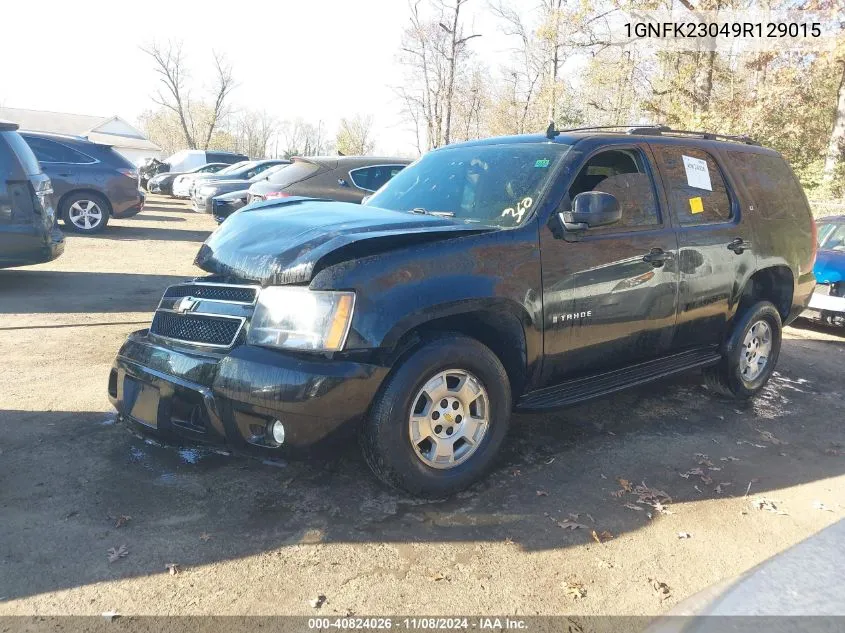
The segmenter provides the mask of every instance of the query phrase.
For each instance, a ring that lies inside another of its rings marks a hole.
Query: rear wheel
[[[731,335],[725,346],[723,359],[718,365],[705,371],[706,385],[716,392],[740,398],[751,398],[764,387],[774,371],[781,347],[782,325],[780,314],[773,304],[767,301],[761,301],[754,305],[738,318]]]
[[[110,209],[108,202],[100,195],[92,193],[79,193],[71,195],[62,202],[61,214],[65,227],[69,230],[80,233],[94,234],[104,230],[109,221]]]
[[[361,433],[361,443],[366,460],[375,474],[385,483],[420,496],[443,497],[467,487],[483,476],[491,465],[506,434],[512,405],[509,380],[502,364],[491,350],[476,340],[457,334],[447,334],[430,341],[412,353],[389,376],[384,387],[375,400]]]

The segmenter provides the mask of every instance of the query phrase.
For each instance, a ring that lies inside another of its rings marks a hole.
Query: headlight
[[[314,291],[304,287],[272,286],[261,291],[248,331],[248,344],[291,349],[332,352],[341,350],[345,343],[353,313],[355,298],[354,292]]]

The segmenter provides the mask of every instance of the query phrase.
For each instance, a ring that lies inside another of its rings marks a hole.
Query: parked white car
[[[250,161],[241,161],[212,174],[190,173],[178,175],[173,182],[172,191],[172,196],[179,198],[190,198],[193,192],[193,186],[198,178],[202,179],[208,176],[224,176],[230,172],[239,169]]]

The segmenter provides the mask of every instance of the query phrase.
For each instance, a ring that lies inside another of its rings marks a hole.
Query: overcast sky
[[[182,38],[197,85],[208,85],[212,48],[227,54],[239,84],[232,96],[234,105],[266,110],[280,119],[300,117],[313,121],[322,119],[332,131],[340,117],[358,112],[374,116],[379,151],[390,153],[413,151],[413,138],[400,115],[400,106],[391,87],[401,84],[402,71],[395,61],[402,31],[410,17],[406,0],[271,0],[233,1],[141,0],[129,3],[93,0],[24,2],[4,2],[0,48],[0,105],[104,116],[118,115],[135,124],[140,113],[154,105],[150,99],[157,85],[150,60],[139,48],[155,39]],[[514,43],[504,36],[488,11],[488,0],[470,0],[466,6],[469,27],[484,36],[473,40],[473,49],[493,67]],[[534,6],[532,0],[519,0],[526,7]]]

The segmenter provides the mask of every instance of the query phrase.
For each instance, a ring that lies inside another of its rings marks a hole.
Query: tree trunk
[[[454,87],[455,72],[457,53],[459,44],[458,37],[458,31],[459,15],[462,4],[465,0],[457,0],[455,5],[451,30],[451,42],[449,64],[449,73],[447,83],[445,126],[443,138],[444,146],[450,143]]]
[[[842,63],[842,72],[839,84],[836,114],[833,129],[829,140],[824,169],[824,180],[829,181],[833,179],[838,165],[845,157],[845,60]]]

